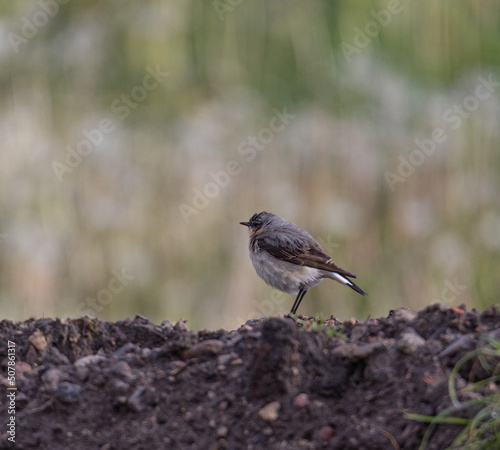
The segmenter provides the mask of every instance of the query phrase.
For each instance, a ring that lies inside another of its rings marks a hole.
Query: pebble
[[[237,354],[233,352],[229,353],[226,353],[218,356],[217,360],[219,365],[226,365],[232,360],[236,358],[237,358]]]
[[[339,346],[334,349],[332,353],[338,354],[340,356],[347,357],[353,360],[360,359],[365,359],[372,353],[381,349],[385,348],[389,342],[385,339],[380,339],[370,343],[360,345],[352,344],[344,344]]]
[[[319,437],[322,441],[327,442],[331,440],[334,437],[335,433],[332,427],[328,426],[322,426],[318,432]]]
[[[400,351],[407,354],[411,354],[417,351],[418,349],[426,344],[426,340],[424,338],[417,334],[415,330],[409,329],[401,334],[401,335],[397,342],[398,347]]]
[[[134,374],[133,374],[132,370],[127,362],[120,360],[113,364],[109,369],[110,373],[118,377],[127,382],[132,382],[135,378]]]
[[[301,393],[297,395],[294,400],[294,405],[300,408],[302,408],[306,407],[310,405],[310,401],[307,394],[303,393]]]
[[[67,382],[63,382],[58,385],[57,391],[57,396],[63,401],[67,403],[77,403],[79,395],[81,391],[81,387],[75,384]]]
[[[101,355],[89,355],[79,359],[74,362],[74,367],[78,369],[79,368],[88,366],[92,365],[96,365],[102,361],[108,360],[105,356]]]
[[[474,345],[475,339],[473,334],[466,334],[459,337],[450,345],[439,354],[438,357],[442,357],[450,355],[454,355],[456,353],[460,351],[465,351],[472,350]]]
[[[266,436],[271,436],[273,433],[273,431],[271,427],[265,427],[262,432]]]
[[[47,391],[52,393],[56,391],[60,382],[64,377],[64,375],[62,371],[56,368],[50,368],[41,375],[41,379],[44,386]]]
[[[178,332],[182,332],[189,331],[189,329],[186,324],[186,321],[181,319],[174,324],[173,329]]]
[[[262,419],[267,421],[272,422],[277,420],[279,415],[278,414],[281,405],[279,401],[275,401],[268,404],[259,410],[258,414]]]
[[[40,352],[43,352],[47,346],[48,345],[45,337],[41,331],[37,330],[28,338],[29,342]]]
[[[130,387],[130,385],[124,381],[116,378],[111,378],[106,385],[107,388],[116,393],[124,393],[128,391]]]
[[[114,353],[115,356],[122,356],[130,352],[136,352],[136,351],[139,347],[135,344],[131,342],[128,342],[121,347],[117,350]]]
[[[161,322],[160,327],[169,332],[170,332],[174,330],[174,326],[167,320],[165,320]]]
[[[217,437],[221,438],[225,438],[228,434],[229,429],[225,426],[221,426],[217,428]]]
[[[39,357],[37,351],[34,346],[30,344],[27,352],[26,353],[25,359],[28,364],[33,365],[38,362]]]
[[[444,312],[448,310],[448,306],[444,303],[443,302],[439,302],[431,305],[428,305],[423,311],[424,315],[426,313],[430,313],[438,311],[443,312]]]
[[[140,398],[145,391],[146,391],[146,387],[144,386],[138,386],[133,393],[127,400],[127,404],[133,411],[138,412],[142,411],[144,407],[141,402]]]
[[[416,319],[418,315],[418,313],[414,311],[412,311],[406,308],[398,308],[393,312],[392,317],[397,321],[406,322],[410,322]]]
[[[221,352],[225,344],[219,340],[211,339],[209,340],[201,341],[185,351],[182,355],[186,358],[190,358],[208,355],[216,355]]]

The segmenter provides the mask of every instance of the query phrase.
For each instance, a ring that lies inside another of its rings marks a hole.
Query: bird
[[[308,232],[278,216],[265,211],[253,215],[248,221],[239,223],[249,228],[249,252],[252,263],[258,275],[268,284],[274,288],[289,294],[297,294],[290,313],[295,316],[300,304],[307,291],[322,282],[324,278],[330,278],[352,289],[363,296],[368,294],[348,278],[357,278],[357,275],[340,267],[332,259],[323,248]]]

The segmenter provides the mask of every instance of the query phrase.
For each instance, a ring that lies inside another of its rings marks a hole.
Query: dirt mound
[[[287,449],[322,448],[364,449],[418,448],[429,424],[406,418],[406,412],[434,416],[451,405],[448,384],[451,371],[459,359],[485,343],[484,335],[500,336],[500,312],[494,306],[482,313],[435,304],[418,313],[403,309],[395,310],[386,318],[341,323],[333,318],[322,321],[302,317],[297,322],[289,318],[277,317],[251,321],[233,331],[189,330],[184,322],[153,324],[143,317],[112,323],[90,318],[67,320],[39,319],[18,323],[0,321],[0,383],[7,388],[17,385],[15,401],[15,444],[9,439],[9,399],[4,393],[0,398],[0,448],[111,449],[197,448],[204,449]],[[442,423],[430,436],[427,449],[442,449],[451,444],[463,427]],[[456,383],[461,388],[488,376],[483,367],[472,359],[457,370]],[[465,402],[472,393],[464,389],[458,398]],[[463,409],[462,417],[471,417],[476,412]],[[498,385],[490,383],[483,388],[495,391]],[[13,353],[16,365],[8,365]]]

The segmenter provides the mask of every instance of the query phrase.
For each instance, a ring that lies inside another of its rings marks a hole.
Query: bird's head
[[[268,212],[265,211],[255,214],[250,218],[248,222],[240,222],[240,224],[248,227],[251,233],[257,231],[267,224],[269,224],[276,216]]]

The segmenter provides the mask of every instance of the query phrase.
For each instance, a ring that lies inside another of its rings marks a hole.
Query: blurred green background
[[[288,312],[295,298],[272,290],[254,272],[247,253],[248,230],[237,223],[264,209],[308,229],[341,266],[358,274],[358,283],[370,296],[364,297],[329,280],[307,293],[299,313],[333,315],[343,319],[385,316],[392,307],[421,308],[435,301],[483,309],[498,301],[500,262],[500,1],[469,1],[280,1],[276,0],[142,1],[41,0],[4,2],[0,6],[0,140],[0,316],[18,320],[30,317],[76,317],[86,314],[113,321],[140,313],[154,321],[186,319],[191,328],[236,328],[249,318]]]

